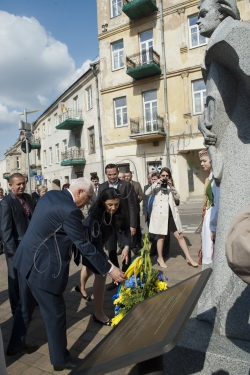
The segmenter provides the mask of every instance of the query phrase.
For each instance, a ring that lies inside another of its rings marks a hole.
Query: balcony
[[[7,172],[5,173],[3,173],[3,179],[9,180],[11,174]]]
[[[34,136],[30,138],[30,143],[31,149],[40,149],[41,147],[41,143],[40,138],[35,138]]]
[[[59,125],[56,126],[56,129],[61,130],[72,130],[78,127],[83,125],[84,122],[82,118],[82,110],[77,110],[68,109],[67,111],[63,112],[59,115]]]
[[[130,19],[131,20],[136,20],[145,17],[158,10],[158,8],[156,5],[156,1],[154,0],[123,0],[123,6],[122,10]]]
[[[166,136],[165,130],[164,127],[164,118],[158,115],[149,115],[149,116],[130,119],[130,132],[131,130],[130,138],[132,139],[145,140],[149,140],[162,138]]]
[[[135,54],[129,57],[126,57],[127,67],[126,73],[134,79],[137,80],[148,77],[161,74],[160,61],[160,56],[151,48],[150,50],[141,52],[142,53]]]
[[[62,153],[61,152],[62,160],[60,164],[62,166],[73,166],[86,164],[86,161],[84,157],[84,150],[81,148],[75,147],[73,147]]]

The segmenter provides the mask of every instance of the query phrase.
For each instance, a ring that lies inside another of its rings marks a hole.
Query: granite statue
[[[249,322],[250,308],[250,287],[244,283],[234,274],[228,266],[225,254],[225,244],[231,221],[237,213],[250,203],[250,71],[250,24],[240,21],[240,14],[235,0],[205,0],[198,3],[199,13],[197,22],[201,35],[210,38],[206,48],[202,70],[207,92],[205,111],[199,119],[198,126],[204,137],[204,143],[208,148],[212,164],[216,184],[220,186],[220,200],[214,259],[212,266],[213,274],[198,304],[198,319],[214,323],[214,328],[220,335],[250,341],[250,326]]]

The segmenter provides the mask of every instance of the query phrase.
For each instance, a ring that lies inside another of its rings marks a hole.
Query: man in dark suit
[[[133,241],[133,237],[136,233],[137,218],[136,199],[134,188],[131,184],[126,181],[121,181],[118,177],[118,168],[116,164],[108,164],[105,168],[105,172],[108,179],[109,180],[99,185],[99,195],[105,189],[109,187],[113,187],[119,190],[121,199],[120,203],[122,212],[127,219],[130,226],[131,242]],[[117,255],[117,242],[118,238],[116,233],[113,234],[107,242],[106,247],[109,253],[109,257],[112,263],[117,267],[119,266]],[[122,269],[125,271],[130,261],[131,256],[130,249],[128,254],[123,254],[125,258]],[[111,290],[116,287],[116,284],[112,282],[108,287],[107,290]]]
[[[33,211],[33,207],[31,197],[29,194],[24,193],[26,182],[24,176],[18,172],[10,176],[9,183],[11,191],[8,195],[3,198],[0,204],[0,236],[3,241],[8,270],[8,287],[9,297],[12,313],[14,315],[19,298],[19,289],[18,276],[16,271],[13,267],[13,258],[22,239],[28,227]]]
[[[90,201],[90,206],[92,206],[95,202],[97,200],[99,187],[100,186],[99,181],[99,177],[96,175],[92,176],[91,175],[91,180],[94,185],[94,191],[92,197]]]
[[[31,316],[37,301],[46,326],[51,362],[54,366],[54,370],[59,371],[76,368],[77,362],[72,359],[67,349],[66,328],[66,309],[63,294],[68,282],[69,264],[71,257],[71,246],[73,242],[85,258],[103,275],[109,274],[118,283],[125,279],[123,272],[115,267],[91,244],[89,236],[83,231],[81,207],[88,203],[93,193],[93,184],[85,178],[79,178],[71,184],[69,189],[58,191],[49,191],[38,203],[29,227],[15,255],[13,263],[18,272],[20,287],[20,300],[16,310],[11,338],[7,350],[7,355],[14,355],[20,352],[31,353],[39,348],[35,346],[31,347],[25,344],[25,337],[28,329]]]
[[[135,181],[132,180],[132,173],[131,171],[127,171],[126,173],[125,171],[125,180],[133,185],[136,194],[137,204],[137,218],[136,237],[136,241],[135,245],[139,246],[138,247],[138,249],[135,247],[132,249],[133,251],[136,255],[139,253],[139,249],[141,249],[141,244],[142,236],[140,222],[140,202],[141,202],[143,198],[143,194],[141,186],[139,182]]]

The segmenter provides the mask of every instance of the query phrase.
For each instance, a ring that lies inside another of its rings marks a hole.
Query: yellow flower
[[[111,326],[115,326],[116,325],[123,319],[124,315],[123,313],[120,313],[117,315],[113,318],[112,318],[111,322]]]
[[[120,294],[118,298],[114,300],[113,304],[114,302],[114,305],[118,305],[118,304],[122,303],[123,299],[122,295]]]
[[[163,291],[161,290],[166,290],[167,288],[167,283],[165,282],[161,282],[163,281],[156,280],[156,286],[158,290]]]
[[[127,294],[131,296],[131,288],[126,288],[125,291]]]

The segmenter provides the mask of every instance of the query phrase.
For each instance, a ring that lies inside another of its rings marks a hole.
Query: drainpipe
[[[164,87],[164,105],[165,109],[166,127],[166,163],[167,167],[171,170],[170,159],[169,138],[169,117],[168,108],[167,93],[167,89],[166,64],[165,47],[164,30],[163,9],[163,1],[161,0],[159,5],[160,9],[160,15],[161,31],[161,35],[162,55],[163,67]]]
[[[106,181],[105,180],[104,169],[103,147],[102,140],[102,133],[100,115],[100,110],[99,93],[98,76],[97,69],[96,67],[97,63],[91,63],[90,66],[93,73],[95,77],[96,89],[96,95],[97,111],[98,127],[99,139],[100,155],[102,182]]]

